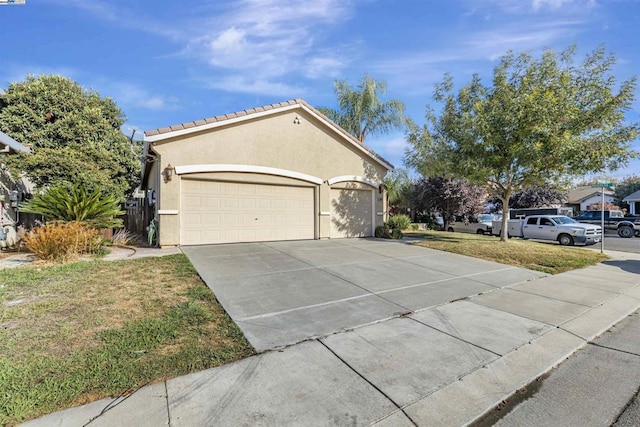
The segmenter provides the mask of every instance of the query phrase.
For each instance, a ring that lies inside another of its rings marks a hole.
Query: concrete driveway
[[[198,246],[182,248],[203,279],[258,352],[272,349],[378,322],[488,291],[541,277],[542,273],[410,245],[402,242],[372,239],[341,239]]]

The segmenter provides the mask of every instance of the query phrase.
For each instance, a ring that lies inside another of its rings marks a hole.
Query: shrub
[[[385,225],[381,226],[376,227],[374,232],[374,236],[378,238],[384,238],[388,239],[392,237],[391,236],[389,228]]]
[[[25,235],[24,240],[25,246],[41,259],[46,260],[63,262],[76,258],[81,255],[98,253],[102,247],[103,242],[100,236],[99,231],[77,221],[65,223],[57,222],[49,223],[32,230]]]
[[[401,230],[397,229],[393,229],[388,226],[388,223],[385,223],[385,225],[376,227],[374,233],[375,237],[379,238],[392,239],[402,239],[403,237]]]
[[[391,230],[391,238],[394,239],[401,239],[403,238],[403,234],[401,230],[396,228]]]
[[[395,215],[391,217],[387,223],[388,227],[394,230],[405,230],[410,226],[411,222],[410,218],[406,215],[401,214],[399,215]]]
[[[419,229],[419,225],[415,223],[412,223],[410,227],[412,231],[418,231]]]
[[[90,192],[82,184],[72,185],[59,184],[47,189],[42,193],[35,195],[33,199],[22,204],[20,208],[22,212],[41,215],[47,220],[67,222],[77,221],[88,224],[96,228],[118,228],[123,226],[122,220],[116,217],[125,213],[120,208],[120,204],[117,198],[110,194],[104,194],[98,190]]]

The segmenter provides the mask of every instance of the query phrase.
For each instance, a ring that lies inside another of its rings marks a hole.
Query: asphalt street
[[[482,424],[504,426],[621,426],[640,426],[640,406],[638,394],[640,387],[640,313],[636,311],[570,357],[547,375],[531,384],[503,407],[493,412]]]
[[[606,232],[604,240],[604,246],[605,250],[611,250],[616,251],[627,252],[640,253],[640,237],[624,238],[619,237],[616,233],[612,232]],[[591,248],[600,248],[599,242],[598,244],[591,246]]]

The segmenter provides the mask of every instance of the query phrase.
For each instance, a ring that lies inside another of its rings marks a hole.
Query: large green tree
[[[355,137],[362,143],[367,136],[384,134],[394,129],[403,129],[407,121],[404,115],[405,106],[400,100],[381,100],[387,90],[385,81],[375,80],[368,75],[364,75],[357,87],[353,88],[345,81],[335,80],[334,88],[338,103],[338,109],[319,108],[320,111]]]
[[[510,53],[501,58],[494,71],[492,85],[485,85],[477,75],[456,93],[451,76],[447,76],[436,88],[434,100],[443,106],[439,115],[428,110],[426,126],[411,131],[408,139],[413,148],[406,155],[407,162],[428,177],[445,173],[466,178],[485,187],[506,206],[513,193],[529,186],[563,181],[569,177],[616,169],[636,155],[631,149],[631,143],[637,136],[638,124],[625,122],[625,113],[632,105],[636,83],[635,77],[619,83],[611,73],[616,58],[599,47],[578,64],[574,62],[576,48],[572,47],[558,54],[548,49],[538,59],[524,53],[517,55]],[[501,240],[506,241],[507,218],[504,214]]]
[[[112,194],[120,198],[134,189],[139,180],[140,162],[132,151],[129,140],[120,130],[125,120],[125,116],[112,99],[103,97],[96,92],[85,89],[70,79],[56,75],[27,76],[24,81],[11,83],[0,98],[0,129],[21,143],[31,148],[32,153],[28,155],[12,156],[5,159],[15,174],[25,174],[36,186],[45,187],[62,182],[82,183],[91,190],[98,189]]]

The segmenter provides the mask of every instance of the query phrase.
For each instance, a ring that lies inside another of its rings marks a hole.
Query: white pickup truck
[[[521,237],[527,239],[558,241],[561,245],[570,246],[577,244],[591,245],[601,241],[602,235],[602,231],[601,227],[596,225],[579,223],[571,218],[561,215],[531,215],[520,221],[520,228],[509,226],[509,233],[511,237]]]

